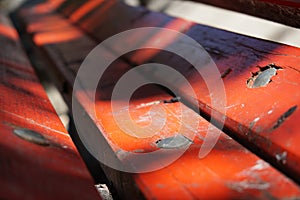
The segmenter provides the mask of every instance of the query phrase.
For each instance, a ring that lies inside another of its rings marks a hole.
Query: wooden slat
[[[140,9],[129,8],[130,12],[120,12],[127,7],[119,4],[116,0],[115,4],[110,3],[110,8],[116,11],[112,13],[107,13],[104,9],[102,19],[107,23],[101,23],[97,24],[97,28],[91,29],[84,26],[84,22],[78,24],[89,31],[99,42],[116,33],[129,29],[147,25],[152,23],[151,16],[157,16],[155,23],[162,27],[169,28],[184,32],[189,36],[194,39],[208,51],[216,63],[221,74],[230,69],[231,73],[224,78],[227,100],[226,117],[225,125],[232,137],[237,139],[284,171],[296,180],[300,180],[300,172],[298,166],[300,159],[297,139],[299,130],[295,125],[299,109],[296,109],[291,116],[285,117],[289,110],[298,106],[300,101],[299,92],[299,60],[300,50],[294,47],[266,41],[240,35],[206,26],[199,25],[160,14],[154,14],[151,12],[139,17],[137,21],[131,20],[140,14]],[[125,55],[128,60],[135,65],[139,65],[151,61],[165,64],[172,67],[188,77],[198,96],[199,103],[203,112],[209,115],[211,111],[209,98],[205,83],[201,77],[182,59],[164,52],[160,52],[156,50],[143,50],[143,51]],[[282,68],[267,86],[259,88],[248,88],[246,83],[248,79],[252,77],[252,73],[259,72],[258,66],[263,67],[273,63]],[[135,36],[134,41],[130,38],[124,42],[128,45],[145,41],[150,40],[153,41],[158,38],[164,36],[159,34],[150,39],[148,36],[139,35]],[[106,26],[106,24],[113,24],[118,18],[122,18],[122,26]],[[296,127],[286,129],[286,126],[281,127],[281,122],[287,123],[288,121]],[[94,15],[90,13],[90,17],[100,17],[101,9],[106,6],[103,5],[98,12],[94,11]],[[119,49],[117,45],[116,47],[108,47],[118,54]],[[187,32],[185,27],[190,27]],[[279,131],[282,134],[274,134]],[[280,124],[279,128],[275,124]],[[284,160],[280,159],[283,155]],[[157,77],[163,79],[166,77]],[[185,95],[183,91],[182,96]]]
[[[300,28],[300,2],[295,0],[296,1],[290,0],[231,0],[227,1],[217,0],[195,0],[195,1],[227,9],[247,14],[277,22],[298,28]]]
[[[79,199],[101,199],[94,186],[93,182],[70,137],[63,126],[51,104],[32,67],[26,57],[18,40],[18,34],[10,24],[7,18],[1,15],[0,18],[0,39],[1,43],[0,62],[0,133],[1,137],[0,144],[0,155],[1,159],[0,170],[0,199],[55,199],[72,198]],[[35,132],[36,136],[30,136],[31,131]]]
[[[119,128],[115,123],[112,115],[111,104],[109,100],[115,82],[131,67],[122,60],[117,60],[104,75],[98,92],[96,106],[97,120],[88,112],[94,105],[84,93],[77,99],[85,120],[87,132],[93,131],[102,135],[103,139],[108,139],[106,144],[101,141],[101,145],[109,145],[105,153],[118,158],[122,161],[120,152],[125,150],[133,152],[146,152],[157,150],[154,143],[159,139],[171,136],[177,133],[180,126],[192,126],[195,121],[199,121],[200,125],[194,142],[181,158],[167,167],[157,171],[140,174],[126,174],[134,185],[125,185],[124,179],[113,177],[117,175],[112,173],[108,177],[112,179],[115,186],[122,197],[143,197],[153,199],[164,199],[169,198],[186,199],[203,198],[207,199],[216,198],[230,199],[251,198],[296,198],[300,195],[298,186],[272,167],[223,133],[213,151],[204,159],[199,159],[197,155],[202,142],[201,138],[205,136],[209,123],[196,113],[179,102],[159,105],[167,112],[167,123],[158,135],[149,138],[139,139],[128,135]],[[96,23],[93,17],[100,16],[100,11],[89,12],[86,21],[95,23],[91,30],[81,22],[86,31],[97,30],[92,37],[103,40],[111,34],[127,28],[137,27],[155,22],[156,25],[166,25],[177,30],[185,31],[192,23],[167,17],[161,14],[149,13],[141,17],[140,9],[136,10],[125,6],[117,1],[110,1],[98,8],[102,10],[103,22]],[[91,41],[87,36],[82,35],[76,39],[50,43],[52,44],[42,43],[36,44],[41,46],[53,61],[58,69],[69,82],[72,87],[78,65],[74,68],[73,58],[77,57],[82,58],[86,55],[87,48],[91,49],[97,44],[95,40],[89,46],[80,41]],[[140,89],[140,91],[147,91],[147,95],[143,92],[138,93],[131,99],[129,108],[124,107],[125,111],[129,110],[134,122],[139,123],[140,118],[146,115],[151,106],[141,107],[140,104],[172,98],[172,97],[160,88],[152,85]],[[141,52],[136,57],[130,53],[129,58],[140,64],[149,58],[146,53]],[[179,119],[180,113],[180,107],[190,115],[190,121],[183,125]],[[141,196],[136,196],[128,192],[128,188],[136,189],[136,185],[144,194]],[[159,54],[164,62],[168,60],[175,61],[163,54]],[[111,25],[114,21],[121,19],[121,26]],[[25,27],[30,26],[30,21],[25,21]],[[75,27],[68,27],[76,32],[79,30]],[[109,12],[112,7],[120,9]],[[136,37],[136,42],[144,38]],[[110,47],[116,52],[118,47]],[[152,119],[146,119],[145,123],[149,123]],[[156,55],[160,52],[155,51],[151,55]],[[107,50],[107,56],[113,53]],[[79,51],[83,47],[85,51]],[[182,134],[189,134],[188,131]],[[137,19],[136,24],[133,19]],[[55,36],[55,31],[51,32]]]

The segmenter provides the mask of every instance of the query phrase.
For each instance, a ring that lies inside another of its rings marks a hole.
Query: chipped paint
[[[250,88],[257,88],[266,86],[270,83],[273,76],[277,75],[277,70],[281,69],[281,67],[279,67],[274,64],[271,64],[264,67],[259,67],[259,71],[252,73],[252,77],[250,77],[247,81],[247,87]]]
[[[275,157],[277,161],[283,164],[286,164],[287,160],[287,153],[285,150],[284,152],[276,154]]]
[[[44,136],[39,133],[36,132],[32,130],[26,129],[15,129],[13,133],[20,138],[29,142],[44,146],[48,146],[50,143]]]
[[[171,98],[170,100],[163,100],[163,103],[175,103],[180,101],[181,99],[181,97],[173,97],[175,98]]]
[[[256,161],[256,165],[255,165],[249,169],[252,171],[259,170],[263,170],[268,168],[271,166],[269,164],[262,160],[258,160]]]
[[[171,149],[177,149],[187,147],[191,144],[192,144],[192,140],[191,140],[185,136],[180,134],[178,134],[176,135],[168,138],[162,139],[156,141],[156,144],[158,148]]]
[[[244,192],[242,191],[252,189],[261,190],[265,190],[269,188],[270,188],[270,184],[266,182],[256,182],[248,180],[242,180],[244,181],[235,182],[231,182],[227,183],[228,186],[233,189],[239,192]]]
[[[273,110],[270,110],[267,112],[269,115],[273,113]]]
[[[260,119],[260,117],[256,117],[251,123],[250,121],[249,128],[252,129],[255,125]]]
[[[262,160],[257,160],[255,164],[254,166],[253,164],[253,166],[246,169],[245,169],[237,174],[238,177],[246,177],[244,176],[258,177],[259,175],[259,171],[267,170],[270,169],[270,165],[266,162]]]
[[[162,102],[160,101],[152,101],[154,102],[143,103],[139,105],[136,107],[137,109],[145,107],[147,107],[160,104]]]

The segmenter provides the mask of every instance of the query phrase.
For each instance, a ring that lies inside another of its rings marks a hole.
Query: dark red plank
[[[61,199],[65,198],[84,199],[101,199],[93,185],[93,181],[70,138],[49,101],[45,92],[26,57],[19,42],[17,33],[4,16],[1,16],[0,33],[1,48],[0,59],[0,130],[1,139],[0,144],[0,199],[52,199],[56,198]]]

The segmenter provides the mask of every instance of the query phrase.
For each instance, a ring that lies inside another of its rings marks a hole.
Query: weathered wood
[[[0,199],[58,199],[68,198],[81,199],[101,199],[96,189],[93,185],[93,181],[78,153],[70,137],[60,121],[24,52],[18,39],[18,35],[16,31],[10,24],[7,18],[1,15],[0,18],[0,39],[1,43],[0,60],[0,131],[1,138],[0,143]]]
[[[196,113],[179,102],[158,104],[165,110],[167,123],[158,135],[141,139],[130,136],[119,128],[115,122],[112,114],[110,96],[115,82],[127,71],[132,67],[119,58],[104,75],[99,87],[96,104],[96,118],[89,112],[93,105],[89,98],[84,92],[76,100],[83,114],[87,130],[102,134],[102,138],[106,138],[107,143],[102,145],[109,145],[105,153],[118,158],[120,162],[125,162],[127,158],[121,151],[140,152],[144,153],[157,150],[155,144],[158,140],[173,136],[177,134],[180,126],[192,126],[195,121],[200,123],[194,142],[181,158],[167,167],[157,171],[140,174],[128,174],[122,179],[122,173],[117,174],[108,169],[106,172],[112,180],[122,197],[130,197],[127,188],[141,190],[146,198],[153,199],[177,198],[181,199],[208,198],[223,198],[228,199],[251,198],[297,198],[299,194],[299,187],[275,169],[223,133],[213,151],[204,159],[198,159],[199,148],[203,142],[201,138],[205,136],[209,123]],[[207,33],[203,40],[208,42],[204,46],[214,53],[214,59],[221,62],[226,54],[218,53],[217,47],[225,47],[231,40],[239,38],[252,43],[254,39],[203,26],[197,25],[189,29],[192,23],[186,21],[168,17],[164,15],[127,7],[117,1],[107,1],[97,9],[87,13],[87,19],[77,22],[81,27],[91,34],[94,39],[90,46],[81,42],[82,38],[87,41],[91,41],[88,37],[83,35],[76,39],[50,43],[38,43],[46,52],[69,83],[69,87],[72,87],[76,72],[78,68],[70,67],[74,64],[73,57],[83,58],[88,48],[92,49],[98,42],[103,40],[115,33],[131,28],[145,26],[153,23],[158,26],[166,27],[185,32],[196,30],[213,34],[211,39]],[[124,111],[129,111],[134,123],[140,123],[141,116],[145,119],[144,123],[151,123],[151,118],[144,117],[151,107],[151,102],[171,99],[170,95],[160,88],[152,85],[140,89],[138,93],[131,99],[129,108],[124,107]],[[125,55],[126,60],[138,64],[142,64],[150,60],[156,61],[160,59],[162,63],[170,64],[188,73],[190,66],[180,60],[155,50],[149,50]],[[179,119],[181,108],[190,115],[190,120],[184,125]],[[144,41],[150,40],[140,35],[133,40],[128,39],[125,43]],[[106,50],[107,56],[119,51],[117,46]],[[225,81],[238,69],[234,68],[223,77]],[[203,85],[200,78],[191,84],[197,88]],[[255,40],[262,47],[276,44]],[[239,69],[241,58],[237,56],[236,61],[232,59],[234,65]],[[246,47],[236,50],[232,47],[228,49],[233,55]],[[198,92],[200,104],[210,104],[202,100],[199,92]],[[23,21],[25,27],[30,26],[30,21]],[[221,65],[220,70],[227,69],[228,65]],[[70,29],[77,33],[78,29],[74,26]],[[121,20],[119,25],[114,25],[113,22]],[[215,40],[224,42],[219,44],[212,42]],[[81,56],[79,52],[82,46],[84,50]],[[135,183],[134,185],[126,185],[129,177],[130,184]],[[242,86],[246,86],[246,78]],[[234,107],[230,101],[229,107]],[[186,128],[186,132],[181,134],[189,134]],[[72,49],[78,49],[77,53]],[[30,15],[37,17],[34,13]],[[114,12],[110,12],[113,7]],[[51,32],[55,36],[55,31]]]
[[[112,13],[102,9],[105,5],[99,8],[99,12],[94,11],[88,15],[92,18],[99,18],[102,10],[103,15],[100,22],[91,29],[83,21],[78,24],[100,42],[108,37],[125,30],[148,25],[152,23],[151,16],[159,16],[155,22],[157,26],[174,29],[183,32],[201,44],[213,58],[221,74],[230,69],[232,70],[224,79],[227,98],[227,105],[226,114],[220,113],[221,117],[226,117],[225,127],[230,135],[257,153],[271,162],[295,180],[300,180],[300,172],[298,166],[300,160],[299,151],[296,138],[300,136],[297,128],[275,127],[279,120],[296,124],[299,108],[288,117],[284,117],[285,113],[295,106],[299,106],[299,61],[300,49],[293,47],[257,39],[201,25],[194,25],[190,22],[169,17],[162,14],[145,13],[141,18],[140,9],[128,8],[131,12],[120,12],[127,7],[111,0],[108,7],[117,11]],[[177,56],[157,50],[145,50],[124,55],[127,61],[136,66],[152,61],[165,64],[172,67],[188,77],[198,96],[201,111],[209,115],[212,109],[205,82],[187,62]],[[247,81],[252,77],[251,73],[260,71],[257,66],[264,67],[273,63],[283,69],[276,71],[277,74],[267,86],[259,88],[247,88]],[[143,41],[154,41],[164,36],[159,34],[150,39],[147,35],[136,35],[133,40],[129,38],[123,41],[126,45],[138,44]],[[109,46],[112,51],[119,53],[119,46]],[[110,25],[122,18],[121,26]],[[283,162],[279,155],[287,155]],[[157,77],[162,80],[166,77]],[[184,97],[184,88],[181,93]],[[285,134],[294,135],[289,137]]]

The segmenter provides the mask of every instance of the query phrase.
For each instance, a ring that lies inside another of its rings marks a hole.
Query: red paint
[[[21,57],[23,62],[27,59],[21,48],[21,44],[16,40],[15,31],[9,31],[9,35],[0,33],[1,41],[8,41],[0,48],[7,54],[1,54],[0,77],[0,133],[1,137],[0,144],[0,155],[1,159],[0,172],[0,199],[60,199],[67,198],[100,199],[99,195],[93,185],[93,181],[78,153],[70,137],[60,121],[47,96],[32,68],[29,64],[20,63],[19,58]],[[42,146],[22,139],[14,134],[14,130],[19,128],[32,130],[42,135],[51,142],[49,146]],[[8,30],[14,30],[11,26]],[[14,52],[10,52],[13,48]]]
[[[300,190],[296,185],[273,168],[248,151],[236,142],[224,134],[222,134],[217,144],[211,153],[203,159],[198,159],[198,154],[202,141],[199,137],[204,137],[206,133],[209,123],[197,114],[180,103],[166,104],[157,105],[164,109],[167,117],[167,121],[164,127],[155,135],[147,138],[136,138],[121,130],[115,122],[112,113],[111,106],[111,102],[104,98],[109,95],[113,88],[111,87],[105,87],[98,91],[98,96],[95,108],[97,117],[96,122],[113,150],[117,153],[120,150],[145,153],[157,150],[154,143],[159,139],[174,136],[178,131],[181,126],[193,127],[194,122],[199,122],[199,130],[193,144],[185,154],[172,164],[160,170],[148,173],[134,175],[133,177],[147,199],[163,199],[176,196],[177,199],[212,198],[221,198],[225,199],[242,198],[262,198],[267,194],[278,198],[291,197],[299,194]],[[166,99],[170,99],[171,97],[155,86],[148,86],[139,89],[131,100],[129,109],[130,115],[134,123],[141,126],[146,125],[151,123],[151,119],[145,117],[152,106],[141,107],[141,104]],[[89,114],[93,104],[84,93],[80,93],[78,100]],[[187,124],[182,124],[180,120],[181,105],[184,112],[187,112],[190,118]],[[129,110],[124,107],[120,112],[113,114],[123,116]],[[192,133],[184,129],[188,132],[181,132],[181,134],[188,135]],[[246,188],[251,185],[257,189]],[[155,165],[160,163],[158,160],[157,163],[150,163]],[[119,100],[119,104],[122,105],[122,100]],[[142,91],[147,91],[148,96]],[[112,67],[118,68],[118,64]],[[113,76],[106,73],[105,76]],[[144,119],[142,123],[139,120]],[[265,189],[258,189],[260,187]]]
[[[208,48],[221,72],[231,68],[232,72],[224,78],[227,100],[226,126],[232,129],[234,135],[257,147],[267,155],[274,158],[275,154],[287,150],[288,156],[284,167],[296,174],[299,173],[298,166],[298,141],[286,136],[285,132],[298,138],[297,120],[299,115],[299,108],[275,131],[267,132],[285,111],[299,102],[298,77],[300,50],[292,47],[263,41],[200,25],[189,26],[190,22],[151,13],[140,15],[144,12],[139,8],[130,8],[117,1],[109,1],[91,12],[88,18],[78,24],[100,42],[110,36],[123,30],[154,23],[158,26],[171,28],[184,32],[199,42],[203,46]],[[175,162],[163,169],[148,173],[131,175],[138,187],[147,199],[164,199],[168,198],[189,199],[201,198],[210,199],[221,198],[225,199],[256,198],[292,198],[300,195],[300,187],[226,135],[222,133],[219,141],[211,153],[202,160],[197,157],[202,141],[197,136],[193,144],[184,155]],[[209,123],[188,108],[179,103],[158,105],[168,114],[166,124],[157,135],[142,139],[131,136],[120,129],[112,117],[111,103],[109,98],[113,87],[104,86],[98,91],[96,105],[96,117],[92,123],[96,123],[113,151],[117,154],[118,150],[122,149],[130,151],[143,151],[147,152],[156,150],[154,143],[159,139],[172,136],[177,133],[181,125],[179,108],[183,106],[183,111],[189,113],[190,119],[187,125],[191,125],[196,122],[200,123],[197,135],[204,137]],[[159,60],[170,65],[187,76],[198,95],[199,103],[210,106],[210,99],[205,96],[208,92],[202,79],[181,60],[175,57],[170,58],[165,54],[155,50],[149,50],[126,56],[129,61],[139,64]],[[141,104],[171,98],[168,94],[153,85],[139,91],[148,91],[138,93],[131,99],[129,111],[133,121],[140,125],[146,125],[152,122],[144,116],[151,107],[140,107]],[[253,72],[258,70],[257,65],[264,66],[273,62],[283,68],[267,87],[255,89],[247,89],[246,82]],[[122,62],[118,62],[104,76],[107,86],[117,80],[130,66]],[[89,115],[93,104],[82,90],[77,99]],[[57,65],[67,80],[74,79],[74,74],[71,74],[68,66]],[[42,44],[49,54],[59,54],[56,48]],[[260,117],[256,124],[251,128],[253,132],[249,134],[244,131],[250,129],[250,124],[256,117]],[[75,40],[64,41],[65,49],[74,47]],[[128,43],[143,40],[142,36],[132,38],[128,38]],[[61,45],[58,40],[53,46],[58,47]],[[204,107],[203,111],[209,113],[209,107]],[[52,56],[53,61],[58,65],[58,60]],[[108,47],[117,52],[117,47]],[[189,29],[181,29],[186,24]],[[272,113],[268,115],[269,109],[273,109]],[[141,117],[148,120],[140,121]],[[74,26],[71,30],[77,30]],[[189,134],[188,131],[181,134]],[[107,56],[112,53],[108,51]]]

